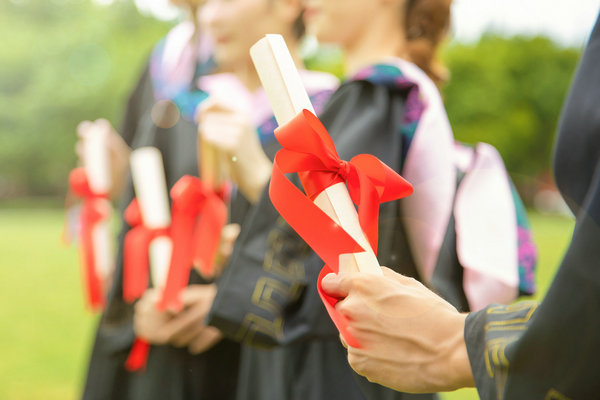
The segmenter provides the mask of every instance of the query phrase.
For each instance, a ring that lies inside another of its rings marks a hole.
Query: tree
[[[560,47],[546,37],[518,37],[506,38],[488,34],[475,44],[454,43],[445,50],[444,59],[451,73],[451,79],[443,91],[450,121],[457,139],[469,143],[481,141],[494,145],[502,155],[509,171],[517,184],[523,186],[532,178],[536,179],[550,168],[552,146],[560,111],[580,54],[577,49]]]
[[[0,49],[0,167],[0,198],[29,195],[60,195],[66,190],[68,171],[75,166],[74,144],[76,139],[75,128],[80,120],[105,117],[118,125],[125,100],[153,45],[168,29],[170,24],[141,16],[131,1],[118,1],[109,6],[102,6],[88,0],[36,1],[21,0],[0,2],[0,34],[4,41]]]

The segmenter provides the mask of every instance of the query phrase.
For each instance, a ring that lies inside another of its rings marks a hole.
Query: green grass
[[[80,279],[76,249],[61,246],[62,212],[51,210],[0,210],[0,322],[0,352],[2,359],[0,363],[0,399],[32,399],[65,400],[78,398],[93,333],[94,317],[84,309],[80,287]]]
[[[77,255],[74,247],[67,248],[61,245],[62,212],[58,210],[36,209],[2,209],[0,213],[0,318],[2,324],[0,331],[0,399],[39,400],[66,400],[78,398],[81,388],[94,331],[96,317],[87,312],[83,304]],[[573,221],[566,218],[530,214],[539,253],[539,266],[538,281],[540,293],[545,293],[572,232]],[[446,400],[469,400],[478,398],[475,390],[462,390],[444,395]]]

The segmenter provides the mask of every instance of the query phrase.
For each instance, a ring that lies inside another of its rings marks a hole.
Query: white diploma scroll
[[[132,151],[130,161],[134,186],[143,221],[145,226],[152,229],[167,228],[170,224],[170,210],[162,157],[160,151],[153,147],[144,147]],[[160,236],[152,240],[149,246],[150,272],[153,286],[160,291],[164,289],[169,269],[172,250],[172,244],[170,238],[166,236]]]
[[[290,53],[281,35],[268,34],[250,49],[251,56],[274,112],[275,117],[279,125],[283,125],[292,119],[305,108],[314,113],[312,105]],[[342,181],[327,188],[315,198],[314,203],[358,242],[367,251],[341,256],[340,270],[357,271],[382,275],[382,271],[365,235],[360,226],[357,212],[348,192],[346,185]]]
[[[84,167],[90,188],[93,193],[100,194],[109,194],[112,184],[110,170],[109,145],[109,139],[110,131],[94,124],[85,134],[83,138]],[[112,237],[110,227],[110,217],[112,209],[109,199],[104,202],[106,211],[109,217],[97,224],[92,233],[92,239],[94,251],[94,260],[96,268],[96,272],[103,282],[106,282],[114,270],[114,250],[112,244]]]

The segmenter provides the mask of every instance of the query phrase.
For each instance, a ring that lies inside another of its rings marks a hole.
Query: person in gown
[[[278,32],[284,35],[289,43],[294,44],[302,33],[299,0],[242,0],[226,2],[204,1],[201,12],[209,34],[216,38],[208,53],[203,46],[194,59],[199,60],[194,75],[186,75],[186,69],[164,57],[186,54],[186,46],[181,40],[183,33],[176,35],[177,27],[170,33],[165,44],[158,44],[150,63],[150,76],[153,71],[158,75],[151,81],[153,92],[138,87],[129,103],[132,108],[143,110],[140,118],[127,113],[126,120],[131,122],[135,131],[132,148],[153,145],[162,151],[169,188],[184,174],[197,175],[199,163],[194,151],[198,142],[219,145],[224,139],[229,146],[226,161],[237,160],[227,168],[236,180],[230,215],[231,223],[243,224],[245,214],[266,182],[259,172],[270,171],[270,163],[261,146],[272,145],[275,124],[270,106],[256,76],[247,76],[253,69],[249,55],[249,46],[267,33]],[[179,398],[226,399],[235,396],[239,345],[221,337],[217,329],[205,326],[203,320],[216,288],[215,284],[207,281],[194,272],[183,295],[184,310],[177,314],[156,311],[157,292],[150,288],[134,306],[123,303],[121,272],[117,270],[117,279],[107,311],[102,319],[90,365],[84,398]],[[303,79],[317,110],[338,85],[337,78],[325,73],[302,71]],[[135,334],[153,343],[144,372],[128,373],[123,366]],[[135,93],[155,93],[148,108],[141,106],[142,97],[136,98]],[[207,73],[215,62],[224,73]],[[194,119],[201,125],[202,138],[198,141]],[[173,66],[170,74],[163,70],[166,65]],[[127,204],[133,194],[129,183]],[[186,129],[176,130],[182,123]],[[149,133],[139,127],[151,128]],[[175,121],[174,127],[164,126]],[[157,103],[161,108],[157,115]]]
[[[339,43],[345,52],[347,79],[332,96],[319,116],[333,138],[341,158],[348,159],[359,153],[372,153],[407,178],[415,187],[415,194],[410,198],[381,206],[378,258],[384,264],[399,265],[399,272],[429,282],[442,282],[466,308],[494,299],[505,302],[513,300],[520,290],[515,208],[506,176],[501,197],[507,207],[501,223],[512,225],[514,234],[500,240],[509,251],[506,256],[509,262],[499,280],[490,272],[491,266],[470,269],[468,285],[463,286],[463,270],[453,271],[458,263],[455,245],[445,245],[456,193],[457,179],[453,138],[439,93],[434,82],[424,71],[428,71],[437,81],[443,78],[433,55],[446,30],[449,19],[449,1],[442,2],[443,18],[439,18],[440,2],[433,6],[417,1],[362,2],[358,1],[306,2],[305,21],[320,41]],[[240,370],[238,399],[351,399],[434,398],[434,395],[406,395],[368,382],[352,373],[335,329],[319,299],[315,285],[322,262],[279,216],[271,203],[265,190],[247,215],[229,261],[218,284],[218,289],[208,321],[227,336],[243,343]],[[405,20],[411,14],[410,22],[420,29],[412,29],[415,39],[407,40]],[[422,69],[407,60],[411,50],[424,64]],[[265,151],[271,158],[279,146],[275,143]],[[425,19],[417,22],[418,11],[429,10]]]
[[[155,47],[127,103],[122,124],[117,134],[114,129],[110,139],[114,182],[123,182],[123,194],[113,193],[114,198],[120,196],[119,216],[134,197],[133,187],[127,171],[129,150],[145,146],[154,146],[160,149],[164,161],[167,184],[169,188],[184,174],[197,174],[197,164],[195,150],[197,128],[193,120],[196,107],[208,96],[205,92],[196,88],[195,82],[199,76],[213,70],[214,65],[210,56],[210,41],[201,33],[195,20],[196,12],[201,1],[174,1],[177,5],[188,7],[190,18],[173,28]],[[100,318],[92,351],[82,396],[83,399],[226,399],[234,397],[240,346],[235,342],[224,340],[203,354],[194,344],[198,336],[188,339],[191,345],[177,347],[170,343],[152,346],[145,370],[133,372],[126,370],[125,363],[136,335],[133,328],[134,306],[125,302],[122,297],[123,289],[123,239],[129,228],[123,220],[123,228],[118,238],[119,248],[113,282],[107,297],[107,306]],[[187,303],[181,317],[202,319],[202,308],[193,307],[195,299],[213,291],[215,287],[194,272],[190,278],[190,286],[185,295]],[[107,120],[81,123],[78,129],[81,135],[94,124],[107,125]]]
[[[329,275],[323,281],[323,290],[343,300],[337,304],[337,309],[351,319],[351,326],[363,348],[348,348],[348,360],[356,371],[371,380],[396,389],[417,392],[436,390],[454,390],[460,387],[475,385],[482,399],[587,399],[598,398],[600,383],[597,360],[600,355],[600,321],[598,317],[600,301],[600,134],[600,28],[600,14],[581,59],[562,112],[554,154],[554,170],[558,188],[577,220],[571,241],[551,286],[541,303],[528,301],[507,305],[491,304],[479,311],[463,314],[417,282],[387,269],[382,278],[349,274]]]

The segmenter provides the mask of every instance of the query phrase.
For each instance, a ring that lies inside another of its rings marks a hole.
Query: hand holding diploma
[[[222,337],[220,331],[214,327],[206,326],[204,321],[212,304],[217,289],[215,284],[208,285],[192,285],[185,288],[181,295],[183,303],[183,309],[176,313],[170,310],[162,311],[157,310],[157,304],[160,299],[160,294],[154,289],[149,289],[135,305],[134,322],[134,330],[137,336],[145,338],[150,344],[163,345],[168,344],[178,347],[187,347],[190,353],[197,354],[207,350],[216,344]]]
[[[224,179],[230,178],[234,180],[246,198],[252,202],[256,202],[270,178],[272,164],[263,151],[255,129],[252,124],[246,112],[217,99],[207,99],[201,107],[198,117],[199,131],[199,147],[198,152],[201,165],[200,170],[203,181],[207,182],[214,181],[222,183]]]
[[[321,283],[324,293],[341,300],[335,305],[336,310],[348,320],[348,329],[360,344],[360,348],[347,346],[349,363],[356,372],[372,381],[402,392],[423,393],[455,390],[459,388],[474,385],[473,378],[464,339],[464,327],[466,314],[461,314],[451,305],[414,279],[403,276],[382,266],[383,276],[349,273],[330,274],[324,277]]]
[[[268,35],[251,47],[251,55],[280,126],[274,133],[283,148],[275,157],[269,192],[272,203],[283,217],[326,263],[319,279],[328,271],[338,272],[340,257],[348,261],[342,265],[349,270],[382,275],[375,254],[377,246],[379,203],[408,196],[413,188],[397,174],[374,157],[367,155],[357,156],[349,162],[339,159],[331,138],[314,114],[307,94],[282,37],[278,35]],[[338,299],[324,295],[319,286],[319,292],[330,315],[346,341],[355,346],[359,345],[346,328],[347,320],[333,308]],[[306,194],[302,194],[283,174],[298,171]],[[354,203],[359,204],[359,213],[355,208]]]
[[[110,128],[103,124],[85,122],[79,125],[78,130],[81,139],[78,145],[80,158],[83,166],[72,171],[69,178],[71,191],[83,199],[83,205],[78,218],[80,245],[79,244],[83,276],[88,304],[94,310],[104,307],[104,293],[109,286],[114,268],[114,260],[112,246],[112,236],[109,224],[112,211],[109,195],[114,186],[110,172]]]
[[[119,135],[107,119],[98,119],[94,121],[82,121],[77,127],[78,140],[75,146],[75,151],[84,166],[89,153],[86,149],[86,140],[92,132],[102,131],[105,136],[104,140],[107,150],[107,166],[109,173],[108,178],[111,182],[109,190],[109,198],[115,200],[119,198],[125,186],[127,172],[131,150],[120,135]]]

